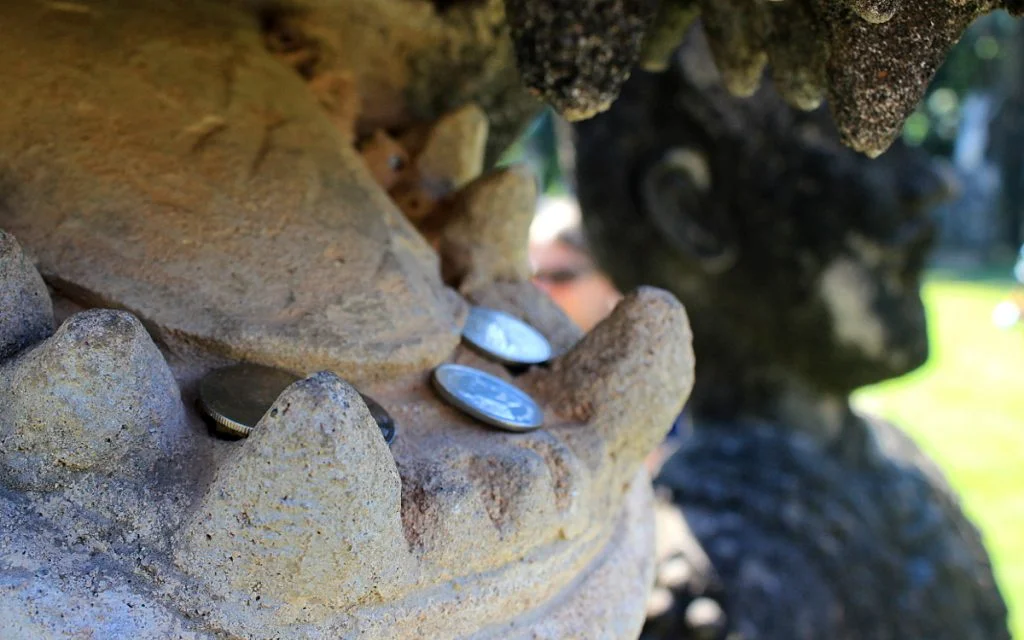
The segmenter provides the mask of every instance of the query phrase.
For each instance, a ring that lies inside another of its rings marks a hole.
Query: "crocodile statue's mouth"
[[[442,259],[401,214],[314,87],[267,48],[259,19],[244,9],[216,3],[92,2],[81,13],[25,0],[0,7],[0,78],[9,92],[0,116],[0,299],[18,302],[0,317],[0,491],[3,600],[0,635],[72,635],[90,627],[98,635],[362,636],[376,637],[548,635],[629,636],[639,630],[652,574],[648,481],[638,468],[672,423],[693,382],[687,315],[674,297],[643,288],[627,296],[608,320],[583,337],[529,281],[523,258],[532,202],[490,221],[483,204],[503,193],[509,172],[483,175],[455,193],[452,216],[437,230]],[[195,408],[197,381],[211,368],[242,360],[286,369],[306,378],[286,390],[249,439],[231,442],[212,437]],[[486,369],[531,393],[545,410],[547,428],[523,436],[492,431],[447,407],[428,387],[430,369],[452,360]],[[554,361],[515,376],[458,345],[468,303],[504,309],[534,324],[557,349]],[[389,450],[353,384],[380,402],[402,426]],[[459,267],[451,288],[441,277],[447,264]],[[364,10],[394,11],[390,3],[367,3]]]

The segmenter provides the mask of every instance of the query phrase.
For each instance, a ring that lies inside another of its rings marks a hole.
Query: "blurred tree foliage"
[[[965,99],[973,93],[992,96],[996,110],[1000,110],[1015,91],[1019,93],[1024,49],[1024,34],[1019,23],[1004,12],[1000,11],[981,18],[967,31],[959,44],[953,49],[931,84],[925,98],[904,125],[904,139],[910,144],[923,146],[934,155],[951,157],[961,121]]]

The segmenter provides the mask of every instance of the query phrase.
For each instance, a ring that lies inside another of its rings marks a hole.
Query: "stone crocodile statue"
[[[657,602],[644,631],[647,638],[842,639],[1007,639],[1006,613],[979,533],[966,518],[937,467],[897,428],[853,412],[847,398],[857,387],[906,373],[926,361],[928,346],[919,281],[933,230],[926,209],[947,187],[922,155],[898,145],[874,162],[843,147],[826,115],[791,110],[768,86],[746,101],[726,95],[697,33],[662,73],[636,73],[609,112],[576,126],[578,186],[589,242],[599,262],[621,288],[651,283],[674,292],[688,306],[699,368],[690,404],[695,426],[655,481],[677,514],[673,544],[663,543]]]

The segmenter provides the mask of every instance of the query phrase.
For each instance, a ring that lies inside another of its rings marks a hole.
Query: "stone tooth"
[[[668,69],[671,58],[700,12],[695,0],[663,0],[645,42],[640,64],[646,72],[660,72]]]
[[[767,58],[764,48],[766,40],[766,21],[765,10],[751,0],[700,0],[702,21],[714,59],[726,88],[735,96],[746,97],[753,95],[759,87]]]
[[[825,66],[828,54],[818,20],[805,5],[795,2],[772,4],[769,10],[772,28],[772,37],[767,41],[766,46],[771,63],[772,78],[776,88],[785,100],[794,107],[808,111],[819,107],[824,98],[827,83]]]
[[[534,214],[537,195],[537,186],[534,176],[525,167],[510,167],[494,171],[477,179],[457,193],[444,217],[445,225],[441,233],[439,248],[442,260],[442,274],[447,283],[458,288],[464,293],[497,281],[526,281],[529,277],[529,265],[528,254],[529,230]]]
[[[69,483],[78,473],[107,471],[127,475],[144,472],[166,451],[165,433],[185,419],[179,389],[163,357],[137,318],[127,313],[110,310],[90,310],[71,316],[50,339],[0,366],[0,473],[4,482],[12,486],[36,490],[50,490]]]
[[[258,596],[251,612],[269,609],[281,624],[329,615],[332,610],[393,598],[414,573],[400,518],[401,485],[395,461],[369,411],[356,390],[332,373],[320,372],[291,386],[280,396],[247,440],[239,443],[240,452],[217,470],[211,485],[175,541],[175,561],[185,572],[201,581],[222,599],[248,603]],[[245,636],[258,621],[242,617],[235,620],[236,632]],[[296,602],[310,603],[304,612],[288,605]]]
[[[946,0],[923,0],[914,10],[897,11],[891,20],[882,24],[872,24],[859,19],[832,19],[829,46],[831,53],[827,66],[829,82],[828,99],[843,143],[872,157],[880,155],[899,134],[904,121],[919,102],[937,68],[965,29],[982,10],[977,4],[953,5]]]
[[[468,104],[439,118],[428,133],[423,147],[416,158],[416,167],[423,181],[441,186],[446,190],[459,190],[483,174],[489,126],[485,112],[476,104]]]
[[[662,440],[681,410],[693,384],[694,364],[689,323],[684,308],[671,294],[658,289],[642,287],[627,295],[610,315],[581,340],[577,346],[552,362],[548,370],[535,369],[522,378],[523,384],[549,405],[562,419],[595,432],[618,469],[618,480],[627,481],[647,454]],[[566,425],[564,432],[577,432],[577,427]]]
[[[0,361],[7,359],[19,351],[52,335],[54,328],[53,308],[45,283],[13,236],[0,230]]]

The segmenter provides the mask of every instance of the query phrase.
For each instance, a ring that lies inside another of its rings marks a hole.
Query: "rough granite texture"
[[[416,131],[442,132],[429,122],[477,97],[495,129],[498,77],[509,72],[467,43],[507,47],[492,2],[449,5],[391,0],[304,3],[288,11],[240,2],[43,3],[21,0],[0,5],[0,83],[10,91],[0,110],[0,227],[18,237],[53,290],[61,331],[45,342],[13,354],[0,368],[2,381],[29,374],[51,380],[0,398],[5,466],[17,469],[0,491],[0,636],[7,637],[336,637],[636,637],[653,575],[650,488],[640,461],[667,431],[693,376],[685,313],[670,297],[645,290],[588,342],[519,271],[522,248],[502,237],[527,238],[525,182],[513,178],[517,214],[506,221],[477,202],[471,224],[492,252],[470,255],[471,292],[445,286],[437,253],[401,213],[356,145],[382,127],[419,155]],[[570,362],[600,379],[591,389],[610,393],[583,416],[557,386],[573,377],[559,361],[518,378],[494,363],[479,363],[512,383],[531,386],[544,406],[547,428],[519,436],[486,428],[441,401],[428,384],[432,366],[476,357],[457,344],[469,299],[506,309],[535,324]],[[280,366],[307,377],[286,391],[250,439],[217,439],[195,410],[197,382],[210,368],[240,360]],[[467,107],[474,133],[431,144],[466,161],[443,166],[457,199],[472,201],[481,144],[479,118]],[[392,448],[385,446],[355,388],[378,400],[402,427]],[[466,218],[455,216],[438,226],[439,237],[458,238]],[[40,389],[68,397],[39,409]],[[26,492],[21,478],[46,480]],[[386,39],[372,25],[394,27]],[[612,349],[621,333],[629,348]]]
[[[724,85],[736,96],[751,96],[759,85],[763,69],[770,62],[778,90],[791,104],[803,109],[814,109],[827,97],[844,144],[874,157],[890,146],[923,94],[935,71],[969,24],[980,15],[1003,7],[1018,15],[1024,8],[1018,0],[783,0],[663,0],[662,4],[641,0],[505,0],[516,46],[516,58],[525,82],[570,120],[586,119],[608,108],[639,59],[648,71],[660,71],[698,14],[719,68]]]
[[[137,476],[145,472],[165,450],[160,426],[180,423],[183,413],[178,387],[165,361],[139,321],[128,313],[108,310],[95,310],[77,314],[66,321],[52,337],[37,346],[0,365],[0,477],[1,482],[16,489],[49,490],[68,483],[76,474],[87,471]]]
[[[45,284],[12,235],[0,231],[0,362],[22,349],[50,336],[54,329],[53,309]]]

